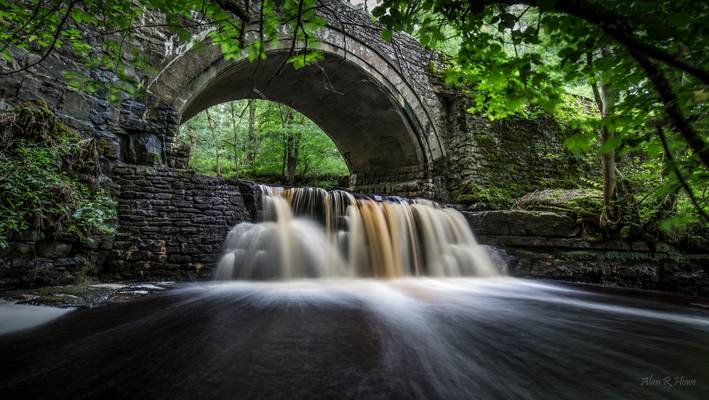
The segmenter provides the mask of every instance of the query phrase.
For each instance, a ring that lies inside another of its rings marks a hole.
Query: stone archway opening
[[[324,59],[313,65],[298,70],[283,62],[289,54],[282,51],[270,52],[265,60],[251,63],[246,60],[232,63],[204,82],[200,82],[180,111],[183,123],[201,111],[218,104],[241,99],[263,99],[285,104],[311,119],[327,133],[337,145],[348,165],[356,187],[364,192],[371,183],[398,182],[423,178],[427,167],[426,144],[421,142],[421,136],[399,99],[395,98],[394,90],[373,78],[370,72],[338,55],[324,53]]]
[[[345,188],[349,186],[350,167],[344,158],[341,150],[328,134],[312,120],[288,106],[277,102],[257,99],[225,102],[212,106],[181,123],[178,140],[190,149],[188,166],[200,174],[250,180],[261,183],[332,188]]]

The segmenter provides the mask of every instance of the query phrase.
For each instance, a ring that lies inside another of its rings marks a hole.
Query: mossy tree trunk
[[[599,141],[601,149],[601,156],[603,180],[603,207],[599,223],[601,227],[607,230],[612,230],[616,228],[618,220],[618,211],[614,204],[616,188],[616,178],[615,174],[616,166],[616,153],[614,148],[608,143],[612,143],[613,137],[613,133],[608,126],[608,120],[612,115],[615,102],[615,94],[609,83],[601,76],[596,80],[592,80],[591,85],[596,105],[601,116],[601,122],[599,130]],[[593,69],[593,57],[592,53],[587,53],[587,60],[589,68]],[[609,47],[602,48],[603,56],[608,56],[610,52]]]

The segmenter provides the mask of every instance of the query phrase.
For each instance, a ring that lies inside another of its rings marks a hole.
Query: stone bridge
[[[169,48],[180,50],[169,53],[157,75],[150,80],[148,90],[175,109],[183,122],[206,108],[224,102],[241,99],[260,98],[283,103],[308,116],[330,135],[341,151],[350,169],[354,185],[361,191],[382,189],[381,184],[408,184],[410,189],[419,188],[444,170],[445,152],[440,133],[444,128],[441,113],[441,103],[435,92],[436,78],[427,72],[434,56],[423,48],[411,37],[398,34],[388,43],[381,38],[381,27],[372,23],[369,15],[356,11],[346,2],[326,1],[320,11],[329,24],[317,34],[316,48],[324,55],[324,60],[298,71],[289,65],[277,73],[291,52],[292,40],[286,33],[268,50],[266,59],[251,63],[245,54],[239,58],[226,60],[216,46],[193,51],[189,45],[177,43]],[[247,43],[257,36],[253,34],[247,37]]]
[[[483,196],[517,196],[539,188],[573,185],[587,165],[563,150],[564,130],[550,117],[527,119],[518,117],[496,122],[466,112],[472,101],[461,92],[445,87],[431,67],[438,59],[406,34],[395,33],[391,41],[383,41],[380,27],[367,15],[340,0],[321,0],[328,24],[318,35],[318,47],[325,59],[298,71],[289,65],[276,75],[291,47],[286,36],[269,49],[267,59],[250,64],[245,56],[227,60],[217,48],[181,42],[176,35],[158,28],[143,28],[124,45],[144,54],[157,71],[148,75],[133,72],[148,87],[147,96],[139,98],[123,93],[120,102],[111,102],[106,92],[84,93],[66,83],[64,71],[112,82],[119,77],[107,71],[86,70],[66,49],[59,49],[43,62],[21,74],[0,75],[0,111],[29,98],[45,100],[70,126],[97,140],[100,165],[118,199],[118,230],[115,238],[90,249],[77,248],[78,244],[64,244],[65,253],[42,253],[26,262],[66,271],[67,258],[92,253],[100,273],[121,277],[208,276],[228,229],[237,222],[254,218],[253,190],[243,182],[197,175],[186,169],[187,149],[176,142],[180,124],[206,108],[230,100],[260,98],[284,103],[312,118],[334,140],[350,167],[352,188],[358,192],[433,197],[448,202],[473,203]],[[20,65],[38,59],[40,55],[20,50],[13,66],[0,59],[0,70],[15,69]],[[14,262],[8,271],[25,271],[23,258],[6,257]],[[147,15],[146,25],[159,26],[165,22],[161,15]],[[51,244],[31,242],[25,248],[57,248]]]
[[[180,124],[208,107],[231,100],[257,98],[272,100],[286,104],[311,118],[334,140],[349,166],[353,188],[358,192],[418,195],[453,200],[468,187],[496,185],[510,187],[520,193],[557,179],[567,179],[566,171],[577,172],[577,166],[567,157],[561,157],[563,136],[557,123],[547,118],[531,120],[514,119],[492,123],[486,119],[466,112],[470,102],[463,94],[445,87],[432,67],[437,61],[436,55],[420,46],[415,39],[405,34],[395,33],[391,41],[382,40],[382,27],[372,21],[370,16],[341,0],[322,0],[320,12],[329,23],[318,33],[317,47],[325,58],[316,64],[297,70],[288,65],[276,74],[291,48],[291,38],[285,36],[269,49],[266,60],[250,63],[245,56],[227,60],[216,46],[194,46],[195,42],[181,42],[176,35],[159,28],[143,28],[125,46],[140,50],[158,71],[150,75],[136,75],[148,89],[148,98],[136,99],[126,94],[118,105],[108,101],[105,93],[86,94],[73,89],[65,82],[63,72],[67,70],[106,80],[118,79],[109,72],[84,70],[68,51],[57,51],[47,60],[24,74],[0,76],[2,108],[22,100],[36,98],[44,99],[59,112],[70,125],[98,138],[102,154],[102,165],[107,176],[115,163],[184,167],[188,154],[175,141]],[[157,26],[165,22],[161,15],[148,15],[147,24]],[[16,59],[28,61],[38,55],[21,52]]]

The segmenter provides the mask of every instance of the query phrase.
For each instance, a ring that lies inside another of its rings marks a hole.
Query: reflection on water
[[[251,282],[237,281],[190,286],[131,303],[75,313],[31,333],[0,339],[0,351],[5,361],[0,368],[0,392],[35,398],[294,399],[367,398],[382,399],[558,399],[581,398],[606,399],[709,399],[709,314],[702,310],[591,291],[565,285],[531,282],[508,278],[405,278],[390,280],[314,280],[279,282]]]

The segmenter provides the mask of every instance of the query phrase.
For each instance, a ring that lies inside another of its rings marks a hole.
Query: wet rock
[[[71,270],[76,269],[80,267],[81,263],[80,259],[76,257],[71,258],[61,258],[56,260],[53,264],[54,268],[59,269],[67,269]]]
[[[24,289],[0,291],[0,298],[18,302],[22,304],[49,305],[60,307],[94,307],[102,304],[128,301],[143,296],[173,288],[176,286],[174,282],[159,281],[159,282],[118,283],[104,284],[80,284],[56,285],[31,289]]]
[[[145,104],[135,101],[130,100],[124,101],[121,105],[120,118],[120,126],[130,132],[141,132],[145,130],[145,124],[144,117],[146,110]]]
[[[94,124],[98,126],[104,125],[112,121],[113,117],[113,109],[108,101],[100,99],[94,97],[92,100],[90,114],[90,121]]]
[[[89,97],[82,93],[71,90],[64,91],[60,111],[64,114],[71,116],[71,117],[81,121],[88,121],[90,118],[91,101]]]
[[[512,211],[497,211],[463,212],[468,221],[476,234],[489,235],[507,235],[553,237],[577,237],[581,232],[581,227],[577,224],[576,219],[564,214],[542,211],[510,210]]]
[[[21,256],[25,256],[33,254],[34,250],[34,246],[33,244],[25,243],[17,243],[13,245],[15,252],[15,253]]]
[[[43,232],[36,230],[28,230],[22,232],[19,237],[19,240],[31,242],[35,242],[39,240],[44,238],[44,236]]]
[[[50,239],[46,239],[37,243],[36,249],[39,256],[52,259],[60,258],[64,258],[69,254],[72,249],[72,244],[67,242],[61,241],[57,241]]]

